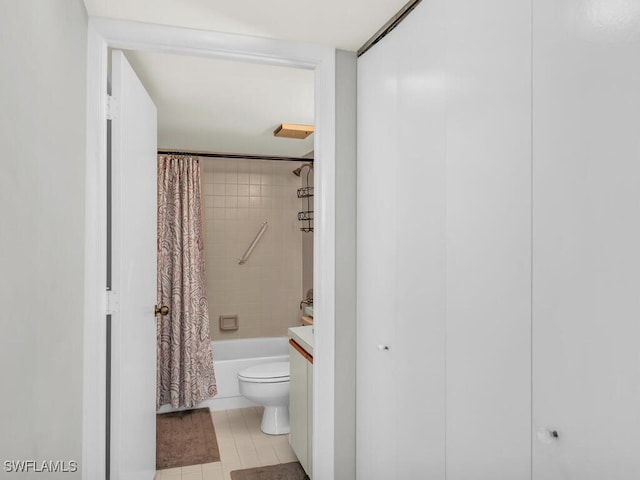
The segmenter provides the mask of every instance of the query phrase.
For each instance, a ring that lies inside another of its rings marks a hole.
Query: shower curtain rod
[[[258,160],[285,161],[314,162],[314,158],[298,157],[276,156],[268,155],[246,154],[220,153],[216,152],[205,152],[182,150],[158,149],[158,154],[165,155],[188,155],[211,158],[220,158],[241,159]]]

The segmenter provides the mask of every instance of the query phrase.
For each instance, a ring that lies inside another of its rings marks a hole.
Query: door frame
[[[329,480],[334,477],[335,401],[336,329],[336,245],[355,243],[355,231],[349,229],[343,234],[336,231],[336,49],[329,47],[278,40],[95,17],[90,17],[88,23],[87,56],[87,127],[85,239],[85,293],[83,396],[83,439],[82,478],[104,478],[106,441],[106,333],[104,321],[109,306],[105,290],[106,264],[106,142],[108,48],[149,51],[216,58],[308,69],[315,72],[315,166],[316,197],[315,201],[314,264],[315,313],[320,320],[314,327],[314,423],[313,468],[315,480]],[[352,182],[341,181],[339,188],[355,190],[355,174]],[[355,277],[349,281],[355,285]]]

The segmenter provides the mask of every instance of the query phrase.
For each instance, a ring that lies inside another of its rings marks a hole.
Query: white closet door
[[[547,428],[558,432],[559,438],[548,437],[544,443],[534,438],[534,480],[628,480],[640,478],[640,16],[639,1],[608,1],[538,0],[534,6],[534,107],[533,318],[534,430]]]
[[[423,2],[401,25],[359,60],[358,125],[358,363],[357,471],[360,479],[443,478],[450,480],[529,479],[531,470],[531,295],[531,106],[531,7],[508,0],[477,4],[459,0]]]
[[[396,411],[396,384],[393,374],[395,349],[386,351],[376,349],[380,344],[394,347],[396,315],[396,283],[397,275],[395,261],[397,250],[396,228],[397,196],[397,94],[396,61],[391,43],[385,42],[360,59],[358,69],[358,189],[357,299],[358,303],[357,344],[356,472],[358,480],[396,478],[396,461],[394,447],[397,436]]]
[[[445,67],[444,26],[440,21],[445,11],[445,1],[427,1],[403,22],[398,31],[398,42],[404,46],[397,58],[397,99],[398,125],[396,162],[397,176],[395,236],[397,248],[396,263],[396,326],[393,350],[395,391],[397,396],[395,420],[398,431],[396,440],[397,478],[444,479],[445,387],[445,241],[445,153]]]
[[[448,0],[447,5],[447,64],[448,84],[447,117],[447,452],[447,480],[522,480],[530,478],[531,352],[531,232],[530,225],[531,203],[531,16],[529,3],[506,0],[487,2]]]
[[[439,479],[444,478],[444,205],[444,32],[442,22],[445,1],[423,3],[387,37],[359,59],[358,76],[358,334],[357,357],[357,479],[378,480],[420,478]]]

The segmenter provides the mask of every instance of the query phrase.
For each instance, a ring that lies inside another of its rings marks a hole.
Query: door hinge
[[[113,120],[113,119],[118,117],[119,112],[118,111],[118,103],[114,97],[110,95],[107,95],[106,108],[106,115],[108,120]]]
[[[109,289],[106,293],[106,298],[105,302],[106,308],[106,314],[109,315],[114,314],[119,312],[120,302],[119,295]]]

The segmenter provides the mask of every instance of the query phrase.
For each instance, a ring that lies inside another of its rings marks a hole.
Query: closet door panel
[[[531,16],[529,3],[500,0],[485,2],[449,0],[447,4],[447,73],[448,77],[447,126],[447,284],[447,316],[446,343],[447,381],[446,446],[447,480],[530,479],[531,351],[531,229],[530,224],[531,202]]]
[[[358,63],[358,119],[357,238],[357,368],[356,469],[358,479],[395,478],[396,458],[395,451],[391,448],[398,434],[394,413],[396,408],[396,387],[393,358],[395,350],[383,351],[377,349],[378,345],[395,345],[395,330],[397,295],[396,285],[397,227],[397,176],[398,172],[397,151],[397,68],[394,42],[390,39],[366,54]]]
[[[446,122],[444,26],[445,2],[425,2],[404,21],[398,33],[404,47],[398,58],[398,98],[399,120],[397,164],[399,168],[397,198],[397,293],[395,367],[398,400],[396,418],[399,431],[396,447],[398,454],[398,468],[396,478],[413,478],[444,479],[445,389],[444,339],[446,311],[445,284],[445,184]]]
[[[559,439],[534,440],[534,479],[626,480],[640,478],[640,320],[640,115],[640,4],[636,2],[613,2],[562,0],[539,0],[534,5],[534,102],[533,321],[534,429],[558,430]]]
[[[442,24],[444,0],[422,4],[388,36],[359,59],[358,84],[358,239],[357,466],[358,479],[444,478],[444,252],[444,129],[445,121],[443,84],[444,32]]]

